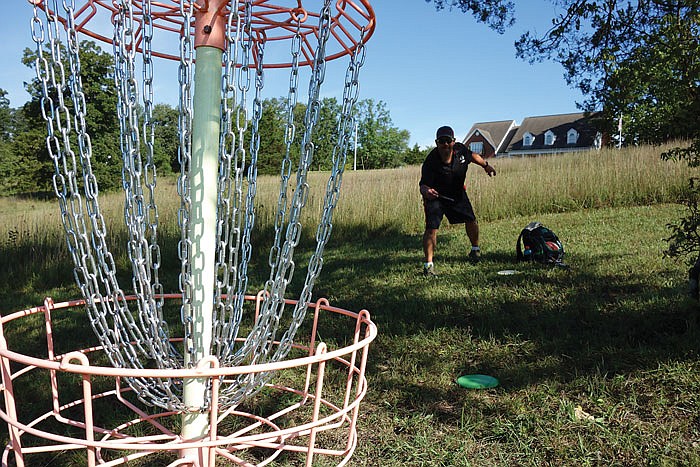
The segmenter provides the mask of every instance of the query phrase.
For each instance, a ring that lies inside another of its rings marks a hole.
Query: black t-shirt
[[[422,166],[420,185],[425,185],[438,191],[439,194],[447,196],[454,199],[459,199],[465,192],[464,184],[469,163],[473,162],[472,153],[463,143],[455,143],[453,150],[453,156],[450,164],[443,164],[437,148],[434,148],[427,156]]]

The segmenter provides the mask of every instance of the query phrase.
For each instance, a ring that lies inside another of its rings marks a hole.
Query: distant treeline
[[[19,108],[10,108],[7,91],[0,89],[0,196],[53,191],[54,163],[61,157],[50,137],[62,138],[60,130],[55,128],[49,136],[44,115],[61,110],[51,107],[44,97],[41,82],[36,78],[26,86],[31,99]],[[82,87],[85,97],[85,124],[90,143],[91,164],[101,190],[112,190],[121,186],[122,156],[117,93],[113,58],[91,41],[82,41],[80,48]],[[351,135],[351,146],[347,154],[347,165],[363,169],[391,168],[420,163],[426,152],[417,146],[409,148],[409,132],[395,127],[384,102],[367,99],[356,103],[355,119],[357,128]],[[262,112],[257,126],[260,139],[257,161],[258,172],[262,174],[278,174],[287,150],[285,136],[288,121],[293,118],[295,129],[289,155],[293,165],[299,160],[304,126],[305,104],[288,105],[285,98],[267,98],[262,103]],[[158,175],[172,175],[180,172],[178,109],[159,102],[150,109],[153,138],[143,136],[144,107],[140,104],[135,110],[139,116],[140,142],[143,161],[151,153]],[[327,170],[331,168],[337,121],[343,105],[334,98],[322,98],[313,135],[315,148],[312,169]],[[70,122],[69,138],[77,160],[80,155],[75,123]],[[252,124],[247,124],[242,147],[247,151],[246,160],[250,161]],[[22,62],[27,66],[33,66],[37,52],[26,49]],[[73,113],[70,91],[66,85],[64,100],[69,111]],[[49,97],[56,102],[56,87],[49,86]],[[229,140],[226,145],[237,149],[239,142]]]

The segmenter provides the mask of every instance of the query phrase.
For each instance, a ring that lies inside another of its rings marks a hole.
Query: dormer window
[[[548,130],[545,134],[544,140],[544,144],[548,146],[549,146],[553,145],[556,139],[556,137],[554,133],[550,130]]]
[[[567,135],[567,144],[576,144],[579,136],[579,133],[573,128],[572,128],[568,130]]]
[[[534,140],[533,136],[530,132],[526,132],[523,136],[523,146],[530,146],[533,144],[533,140]]]
[[[471,142],[469,146],[471,152],[483,155],[483,151],[484,147],[483,142]]]

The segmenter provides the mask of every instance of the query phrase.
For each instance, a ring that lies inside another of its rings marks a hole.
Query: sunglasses
[[[454,138],[446,137],[441,137],[436,140],[436,142],[439,144],[449,144],[453,142],[454,140]]]

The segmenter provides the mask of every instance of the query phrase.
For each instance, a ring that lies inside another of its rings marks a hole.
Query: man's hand
[[[438,198],[439,194],[436,190],[425,185],[421,185],[420,190],[421,193],[424,198],[428,200],[433,200]]]
[[[487,163],[487,164],[484,168],[485,172],[491,177],[496,175],[496,171],[491,165]]]

